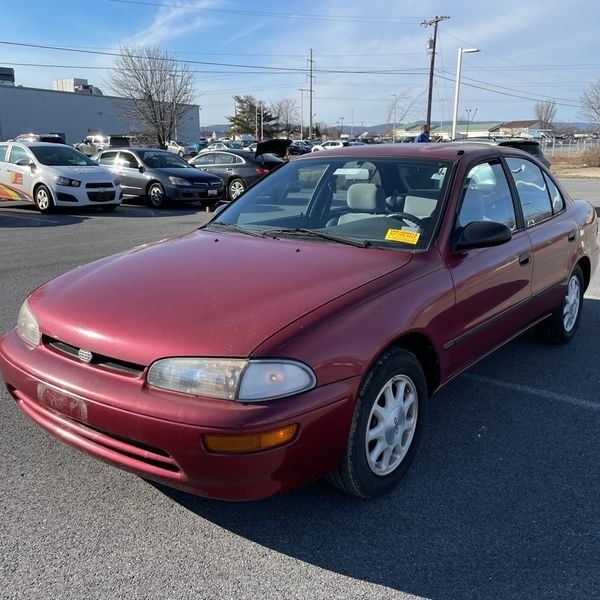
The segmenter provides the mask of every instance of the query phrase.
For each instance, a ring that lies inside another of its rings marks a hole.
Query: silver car
[[[107,169],[96,164],[80,152],[67,145],[37,142],[29,143],[0,143],[0,200],[16,200],[34,202],[42,213],[51,212],[55,207],[94,206],[100,207],[104,210],[114,210],[122,201],[122,191],[119,179]]]

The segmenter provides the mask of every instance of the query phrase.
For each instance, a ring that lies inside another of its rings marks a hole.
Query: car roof
[[[52,142],[44,142],[34,141],[36,142],[29,141],[17,140],[13,140],[9,142],[0,142],[3,143],[10,143],[19,144],[23,145],[27,147],[44,147],[48,146],[49,147],[63,146],[72,147],[67,144],[59,144]]]
[[[492,144],[474,142],[470,143],[450,143],[424,143],[402,144],[369,144],[354,146],[344,146],[330,150],[324,150],[299,157],[295,160],[317,160],[321,157],[337,156],[347,158],[369,158],[404,157],[456,161],[464,156],[470,156],[475,157],[489,155]],[[513,147],[506,147],[494,145],[494,151],[506,154],[523,152]]]

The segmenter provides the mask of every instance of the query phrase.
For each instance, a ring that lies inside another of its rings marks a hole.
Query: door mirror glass
[[[472,221],[465,226],[459,229],[455,243],[455,249],[460,250],[489,247],[500,245],[510,241],[512,237],[512,233],[509,227],[504,224],[492,221]]]
[[[18,166],[26,167],[28,166],[33,167],[34,165],[33,161],[32,161],[28,158],[22,158],[17,160],[15,164]]]

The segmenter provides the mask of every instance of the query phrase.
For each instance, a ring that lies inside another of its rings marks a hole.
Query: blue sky
[[[600,17],[600,0],[446,0],[363,0],[275,1],[249,2],[242,0],[132,0],[59,0],[32,0],[4,9],[2,41],[67,47],[81,50],[115,52],[121,43],[158,45],[176,54],[179,60],[248,65],[252,68],[190,63],[196,72],[197,102],[202,106],[202,124],[222,123],[233,111],[233,94],[251,94],[268,102],[294,97],[300,105],[301,88],[308,88],[305,69],[309,48],[313,49],[317,68],[314,105],[316,120],[334,124],[344,118],[344,124],[358,127],[387,121],[392,93],[402,97],[398,111],[415,101],[407,118],[424,119],[429,58],[424,50],[431,30],[419,25],[423,19],[446,14],[452,18],[440,25],[436,83],[433,98],[433,120],[448,119],[452,111],[457,48],[476,47],[482,52],[464,56],[459,116],[465,116],[467,108],[480,120],[532,119],[535,99],[556,98],[558,121],[579,120],[578,98],[585,88],[600,77],[600,36],[596,33]],[[113,60],[110,56],[15,46],[2,44],[0,50],[0,65],[14,66],[18,85],[50,88],[55,77],[84,77],[110,94],[110,67]],[[299,71],[270,73],[263,67],[282,67]],[[308,102],[305,94],[304,115],[308,120]],[[400,73],[365,73],[385,69]],[[15,63],[43,64],[52,66],[26,66]],[[288,13],[287,18],[265,13]]]

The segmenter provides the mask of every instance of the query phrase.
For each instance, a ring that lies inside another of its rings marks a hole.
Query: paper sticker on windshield
[[[397,229],[388,229],[387,234],[386,232],[385,240],[400,242],[416,245],[418,242],[420,237],[420,233],[415,231],[409,231]]]

